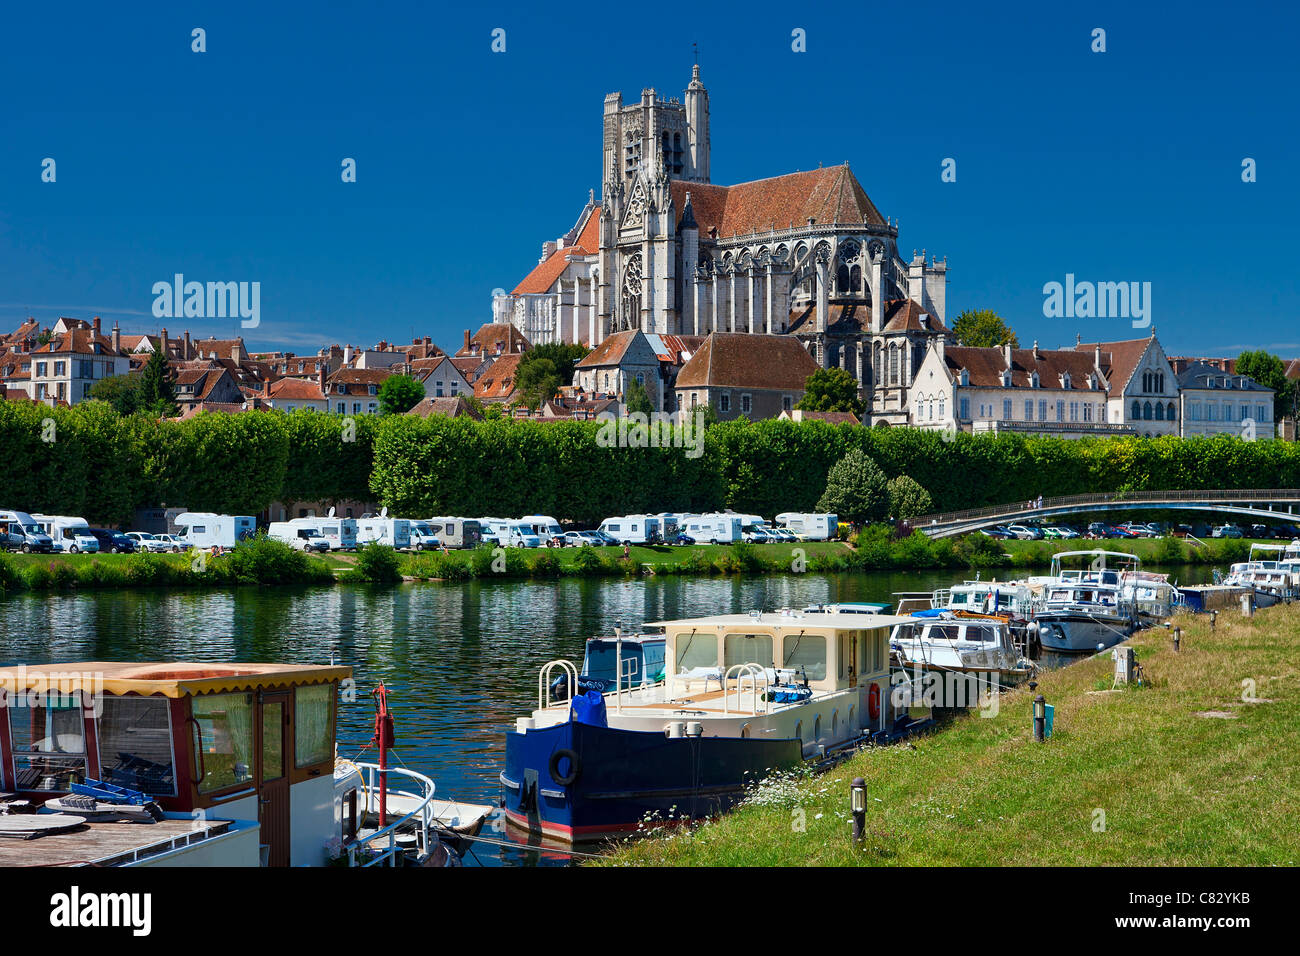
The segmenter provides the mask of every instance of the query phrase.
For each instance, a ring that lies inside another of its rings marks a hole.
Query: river
[[[604,579],[411,584],[388,588],[357,586],[306,589],[260,588],[174,591],[157,590],[23,593],[0,599],[5,635],[2,665],[87,661],[228,661],[328,663],[331,658],[353,667],[359,690],[356,704],[341,704],[339,726],[340,754],[351,757],[371,737],[373,716],[369,693],[380,679],[387,685],[396,723],[396,753],[403,763],[434,778],[440,794],[474,802],[496,803],[506,730],[536,705],[539,667],[560,656],[581,663],[585,638],[622,626],[633,629],[646,621],[839,601],[893,601],[893,593],[943,588],[972,576],[969,572],[927,572],[696,578],[673,575],[632,581]],[[568,861],[563,854],[480,844],[467,864],[560,864]],[[1172,574],[1188,584],[1209,578],[1208,567],[1183,567]]]

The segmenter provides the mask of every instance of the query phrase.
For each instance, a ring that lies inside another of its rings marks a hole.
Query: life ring
[[[869,714],[872,720],[877,719],[880,715],[880,691],[879,684],[873,683],[870,688],[868,695],[868,708]]]
[[[561,786],[568,786],[576,782],[581,773],[581,762],[578,754],[573,750],[566,748],[560,748],[551,755],[548,766],[549,775]],[[561,776],[559,772],[560,761],[567,758],[570,766],[568,774]]]

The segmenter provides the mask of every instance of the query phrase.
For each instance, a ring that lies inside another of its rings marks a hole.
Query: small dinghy
[[[47,800],[44,806],[59,812],[67,811],[95,822],[119,822],[152,824],[164,819],[164,814],[156,803],[133,804],[99,800],[89,795],[73,794]]]

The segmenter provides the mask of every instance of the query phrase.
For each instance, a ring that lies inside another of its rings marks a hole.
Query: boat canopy
[[[176,699],[203,694],[248,691],[278,687],[320,684],[343,680],[352,677],[351,667],[328,665],[286,665],[270,663],[180,662],[125,663],[89,661],[0,668],[0,691],[18,693],[56,691],[67,693],[89,690],[112,695],[161,696]]]

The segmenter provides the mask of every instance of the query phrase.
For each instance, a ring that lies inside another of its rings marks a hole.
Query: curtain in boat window
[[[191,713],[196,722],[195,741],[202,751],[198,762],[204,773],[198,789],[203,793],[208,793],[251,781],[253,764],[252,695],[247,693],[228,693],[196,696],[193,700]]]
[[[334,701],[334,684],[322,684],[295,688],[295,759],[297,767],[306,767],[326,761],[333,753],[332,724],[332,709]]]
[[[804,634],[796,635],[788,634],[783,637],[783,652],[782,667],[799,671],[801,676],[805,673],[809,680],[825,679],[827,672],[827,649],[825,636]]]
[[[737,664],[752,663],[765,668],[774,667],[773,648],[773,638],[769,635],[741,634],[727,634],[724,639],[724,671]]]

